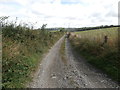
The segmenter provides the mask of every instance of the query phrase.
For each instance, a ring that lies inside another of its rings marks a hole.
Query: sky
[[[13,21],[17,18],[18,23],[24,22],[34,26],[35,28],[39,28],[43,25],[41,24],[47,24],[48,29],[49,28],[54,27],[77,27],[75,28],[82,27],[88,27],[104,25],[117,25],[118,23],[118,4],[119,0],[0,0],[0,16],[10,16],[9,19],[9,20],[13,20]]]

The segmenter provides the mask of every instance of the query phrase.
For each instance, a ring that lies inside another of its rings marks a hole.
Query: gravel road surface
[[[64,38],[64,36],[59,40],[58,40],[56,44],[51,48],[45,57],[42,61],[37,72],[35,74],[33,80],[27,87],[32,88],[117,88],[118,86],[117,84],[107,77],[108,76],[104,74],[100,71],[96,69],[92,66],[87,63],[86,60],[85,60],[79,56],[73,51],[69,42],[69,40]],[[61,57],[60,53],[60,49],[61,45],[64,40],[65,39],[65,53],[66,59],[65,57],[66,63],[64,63]]]

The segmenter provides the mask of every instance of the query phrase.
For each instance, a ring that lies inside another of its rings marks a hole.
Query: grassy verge
[[[90,31],[85,32],[87,33],[83,32],[80,33],[85,33],[86,36],[86,38],[82,37],[80,38],[71,36],[70,40],[73,47],[75,51],[81,55],[87,60],[88,60],[89,63],[100,69],[113,79],[119,82],[120,82],[120,58],[118,50],[118,45],[116,43],[118,42],[115,42],[117,40],[112,40],[112,38],[115,39],[115,38],[112,37],[116,36],[114,35],[112,35],[112,32],[114,32],[114,31],[110,32],[109,30],[109,33],[103,30],[102,33],[103,31],[106,35],[111,34],[111,38],[110,36],[111,40],[114,41],[113,43],[112,41],[113,45],[112,45],[108,43],[107,43],[102,47],[100,46],[100,42],[91,40],[92,37],[97,37],[96,34],[92,34],[94,33],[93,30],[91,35],[91,31]],[[100,34],[98,30],[97,32]],[[88,33],[88,37],[87,35]],[[117,36],[117,33],[116,35]]]
[[[25,27],[18,25],[20,26],[16,26],[13,24],[7,24],[9,25],[4,25],[2,29],[2,52],[2,87],[5,88],[24,88],[26,83],[30,81],[32,79],[31,76],[32,73],[35,72],[36,69],[41,60],[44,53],[48,51],[48,50],[63,34],[63,32],[50,32],[46,30],[35,30]]]
[[[62,62],[63,62],[66,66],[67,62],[65,54],[65,38],[61,45],[60,49],[60,53]]]

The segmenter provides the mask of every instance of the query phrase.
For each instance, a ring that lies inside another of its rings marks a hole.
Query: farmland
[[[76,32],[72,33],[70,40],[72,44],[72,45],[76,51],[77,51],[79,55],[81,55],[88,60],[88,62],[95,66],[96,67],[100,69],[104,72],[106,73],[115,80],[120,81],[120,78],[118,77],[120,74],[120,61],[119,61],[120,59],[118,51],[118,28],[116,27],[112,27],[114,28],[108,28],[96,30],[92,30],[86,31]]]
[[[112,48],[115,47],[117,47],[118,43],[118,28],[116,27],[112,28],[102,29],[87,31],[79,32],[75,32],[75,35],[76,33],[79,37],[80,35],[82,39],[83,38],[87,40],[93,42],[91,43],[96,43],[97,41],[97,44],[102,44],[100,43],[104,42],[104,37],[107,36],[108,37],[108,41],[107,41],[106,45]]]
[[[118,86],[116,82],[109,80],[100,72],[101,73],[96,72],[97,69],[93,70],[91,69],[93,68],[86,64],[85,60],[87,61],[109,75],[111,78],[117,81],[120,81],[118,77],[120,71],[119,66],[120,64],[118,54],[118,36],[117,27],[94,30],[75,32],[71,32],[71,33],[70,37],[65,37],[65,32],[66,32],[64,28],[60,28],[60,30],[56,31],[52,31],[45,28],[46,24],[43,24],[42,28],[36,29],[34,29],[31,27],[26,26],[26,24],[21,25],[21,24],[17,25],[15,22],[7,23],[2,22],[2,28],[1,26],[2,32],[1,34],[2,38],[2,88],[23,88],[27,87],[31,88],[36,87],[34,88],[59,87],[94,87],[116,87]],[[78,56],[75,55],[75,52],[77,52]],[[104,80],[107,82],[100,82]],[[82,55],[85,59],[81,58]]]

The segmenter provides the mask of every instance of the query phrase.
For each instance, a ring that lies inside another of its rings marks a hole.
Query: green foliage
[[[45,30],[45,28],[47,25],[48,24],[43,24],[41,28],[41,30]]]
[[[118,33],[117,28],[106,28],[108,29],[105,29],[90,31],[77,32],[75,33],[79,36],[78,37],[74,37],[72,36],[70,40],[75,50],[84,57],[85,57],[87,61],[88,59],[88,62],[100,69],[104,72],[108,74],[110,77],[119,82],[120,82],[120,78],[117,76],[120,76],[120,58],[118,50]],[[102,47],[101,44],[104,40],[104,35],[107,35],[108,37],[108,41],[109,42],[105,43]]]
[[[62,28],[61,27],[60,32],[65,32],[65,30],[66,29]]]
[[[8,16],[3,16],[1,17],[0,18],[1,23],[2,22],[10,17]]]
[[[2,61],[3,59],[2,64],[2,84],[3,88],[21,88],[25,87],[26,83],[32,79],[31,77],[31,73],[33,73],[36,69],[40,62],[44,53],[63,35],[63,33],[61,32],[57,32],[55,33],[49,32],[45,30],[44,31],[40,30],[32,30],[29,28],[22,26],[21,25],[17,26],[16,25],[11,23],[11,24],[4,25],[2,29],[2,38],[3,40],[2,45],[3,43],[2,52],[3,50],[2,56],[3,54]]]

